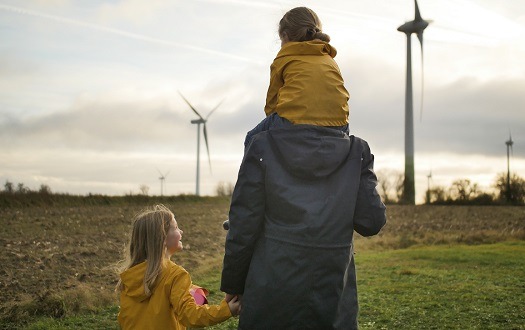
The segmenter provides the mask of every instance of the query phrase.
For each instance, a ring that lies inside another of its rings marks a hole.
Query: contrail
[[[269,3],[267,0],[266,2],[247,0],[197,0],[197,1],[209,3],[217,3],[226,4],[224,3],[239,5],[249,7],[269,8],[276,9],[282,9],[280,8],[282,7],[275,3]]]
[[[17,7],[0,4],[0,10],[11,12],[18,14],[41,18],[47,19],[61,23],[73,25],[99,31],[106,32],[128,38],[142,41],[150,43],[160,44],[166,46],[182,48],[190,50],[240,61],[261,65],[262,62],[248,58],[228,53],[213,50],[201,47],[164,40],[151,37],[144,35],[132,33],[116,29],[72,19],[47,14]]]
[[[218,3],[227,4],[225,3],[236,5],[250,7],[254,7],[275,9],[279,9],[283,11],[282,14],[294,7],[294,1],[265,1],[265,2],[250,0],[197,0],[197,1],[209,3]],[[391,19],[386,19],[380,16],[374,15],[361,14],[354,12],[346,11],[348,10],[335,9],[328,7],[319,6],[315,6],[316,11],[327,13],[332,16],[343,18],[347,18],[350,16],[357,18],[363,19],[367,19],[380,20],[394,24],[398,22]]]

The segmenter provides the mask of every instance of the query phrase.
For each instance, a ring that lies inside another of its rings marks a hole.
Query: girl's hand
[[[241,310],[241,300],[242,296],[240,295],[235,295],[228,301],[228,305],[232,316],[236,316],[240,314]]]

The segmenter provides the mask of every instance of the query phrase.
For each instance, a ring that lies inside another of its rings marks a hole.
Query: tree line
[[[525,205],[525,179],[514,173],[510,177],[510,183],[506,173],[500,173],[496,177],[492,186],[493,191],[485,191],[480,188],[478,184],[466,178],[454,180],[449,187],[434,185],[430,186],[425,192],[424,200],[425,204],[494,205],[510,204],[511,205]],[[380,170],[376,172],[378,179],[378,190],[383,200],[387,204],[399,204],[403,193],[403,183],[404,177],[401,172],[393,170]],[[1,193],[5,197],[9,195],[24,195],[28,197],[59,195],[68,196],[67,194],[54,194],[49,186],[45,184],[41,184],[37,190],[33,190],[21,183],[15,184],[7,180]],[[234,187],[232,183],[219,182],[216,188],[216,192],[217,196],[228,197],[232,194]],[[149,186],[141,185],[138,196],[148,197]],[[105,197],[90,194],[85,197]],[[131,193],[125,195],[131,197],[135,195]]]
[[[430,185],[425,192],[424,200],[425,204],[440,204],[444,205],[448,204],[467,205],[525,205],[525,180],[516,174],[511,174],[509,183],[506,173],[500,173],[495,178],[490,191],[485,191],[476,183],[467,178],[455,179],[449,187],[437,185]],[[393,170],[380,170],[376,172],[378,179],[378,190],[383,200],[387,204],[393,204],[400,203],[403,192],[403,183],[404,177],[403,173]]]

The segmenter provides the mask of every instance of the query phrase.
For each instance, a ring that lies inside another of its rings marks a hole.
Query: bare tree
[[[515,173],[510,176],[510,183],[507,182],[507,173],[499,173],[496,178],[494,185],[495,188],[499,190],[499,195],[501,200],[505,200],[508,202],[516,204],[523,204],[525,201],[525,179],[522,178]]]
[[[14,184],[12,182],[8,181],[7,180],[4,186],[4,192],[9,193],[13,193],[14,191]]]
[[[225,183],[221,181],[217,184],[216,191],[217,196],[230,196],[233,194],[234,186],[231,182],[229,183]]]
[[[18,183],[17,188],[17,193],[24,194],[29,192],[30,191],[28,187],[27,187],[22,183]]]
[[[470,200],[471,198],[475,198],[480,192],[478,188],[478,183],[473,183],[468,179],[458,179],[453,182],[451,188],[450,187],[451,195],[460,201],[466,202]]]
[[[139,187],[139,189],[142,195],[143,195],[147,196],[149,192],[150,187],[144,184],[141,184]]]
[[[375,172],[378,179],[378,191],[384,203],[394,203],[399,201],[402,195],[403,191],[403,174],[397,170],[389,169],[382,169]]]
[[[393,171],[386,169],[382,169],[375,172],[378,179],[378,191],[384,203],[388,203],[392,202],[392,199],[390,198],[393,187],[394,182],[391,178],[391,172]]]
[[[445,188],[441,186],[434,186],[434,187],[429,190],[428,190],[426,203],[442,203],[446,201],[448,197]]]
[[[44,184],[41,184],[39,191],[40,194],[44,194],[48,195],[52,193],[51,189],[48,185]]]

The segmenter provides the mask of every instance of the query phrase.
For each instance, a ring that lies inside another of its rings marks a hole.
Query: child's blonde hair
[[[127,265],[122,271],[126,270],[134,266],[147,260],[147,266],[144,278],[144,288],[146,296],[151,296],[155,283],[160,274],[165,255],[165,242],[168,230],[174,215],[168,208],[163,205],[156,205],[151,209],[147,209],[143,211],[134,218],[130,240],[126,255],[127,261]],[[122,290],[122,284],[120,280],[117,285],[117,289]]]
[[[322,25],[319,18],[314,11],[306,7],[296,7],[287,12],[279,22],[279,28],[278,33],[282,40],[285,35],[289,41],[308,41],[316,39],[319,39],[326,42],[330,42],[330,37],[326,34],[322,32]]]

